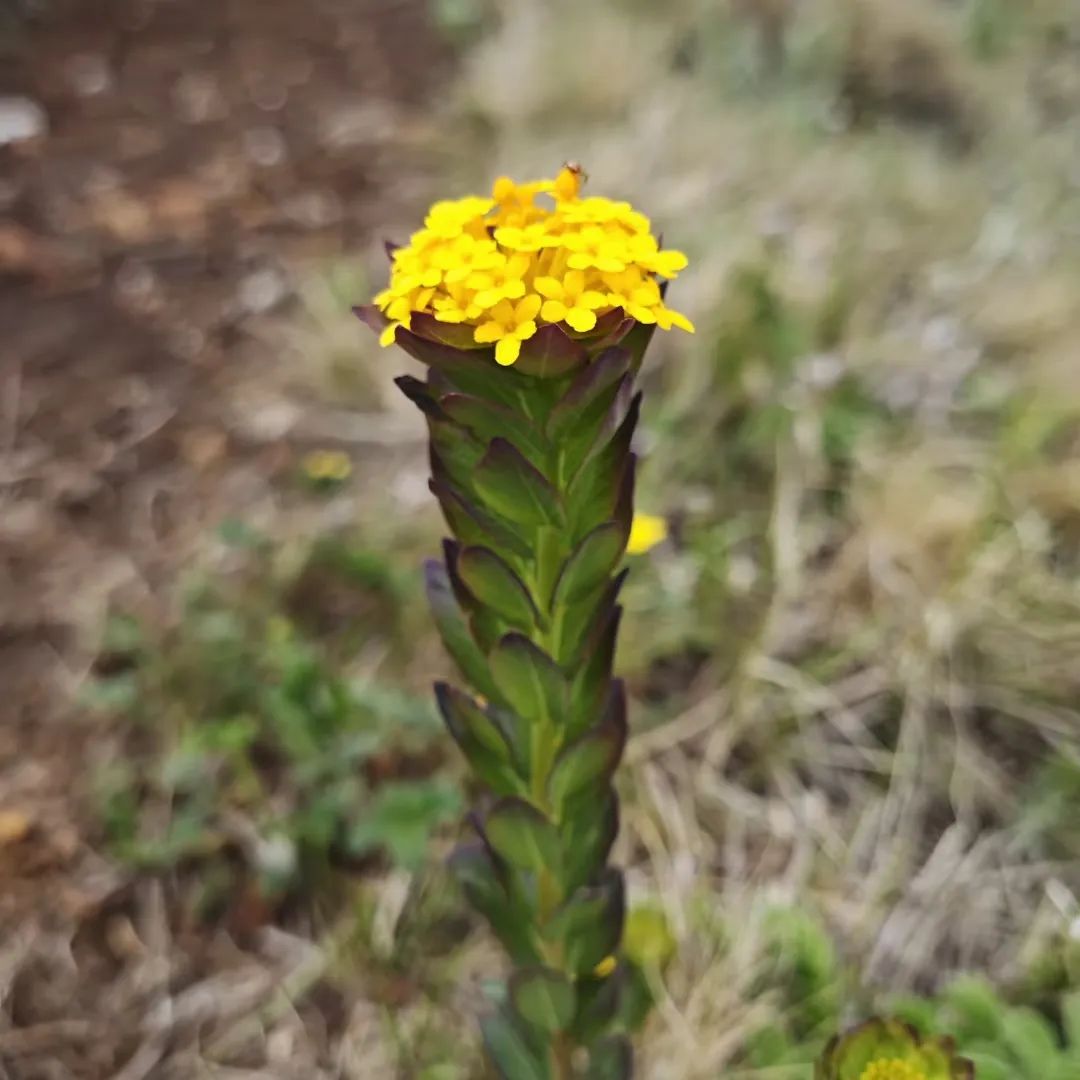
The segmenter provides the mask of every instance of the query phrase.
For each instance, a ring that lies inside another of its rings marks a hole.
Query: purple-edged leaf
[[[596,341],[589,343],[593,351],[619,345],[637,324],[636,320],[628,317],[622,317]],[[621,314],[621,309],[617,309],[615,314]]]
[[[588,643],[591,647],[584,663],[573,680],[570,692],[570,706],[567,718],[567,729],[571,737],[587,729],[598,712],[609,691],[619,623],[622,615],[622,606],[614,605],[606,622],[601,628],[594,641]]]
[[[490,675],[486,660],[471,637],[468,626],[454,593],[446,568],[436,560],[427,560],[424,566],[425,588],[430,608],[441,638],[447,651],[471,686],[489,698],[497,697],[497,692]]]
[[[624,535],[628,539],[632,526],[634,507],[634,498],[637,458],[635,454],[631,453],[628,458],[627,466],[621,479],[619,496],[614,509],[613,518],[622,530]]]
[[[408,375],[395,378],[394,382],[405,396],[414,404],[428,417],[439,420],[447,419],[425,382]]]
[[[479,344],[475,340],[474,335],[475,327],[468,324],[442,322],[429,313],[421,312],[412,312],[410,318],[410,329],[416,335],[432,342],[463,350],[490,349],[490,345]]]
[[[562,377],[575,371],[586,363],[589,355],[585,347],[568,336],[557,324],[542,325],[534,335],[523,343],[519,357],[514,365],[517,370],[528,376],[545,379]]]
[[[545,1048],[535,1046],[536,1038],[528,1033],[520,1019],[511,1013],[507,1006],[479,1021],[486,1055],[500,1080],[551,1080],[551,1072]]]
[[[429,483],[429,488],[438,500],[448,525],[456,537],[465,543],[492,546],[522,559],[528,559],[531,555],[531,548],[518,534],[512,525],[483,510],[457,490],[436,464],[436,475]]]
[[[555,761],[548,782],[548,793],[551,805],[560,811],[570,799],[581,796],[591,799],[596,791],[605,789],[621,758],[627,738],[627,724],[625,690],[621,680],[614,680],[611,684],[607,702],[600,722],[580,737],[564,746]]]
[[[551,412],[547,426],[548,434],[553,438],[557,438],[576,426],[588,421],[590,414],[599,415],[606,411],[618,383],[629,372],[631,364],[631,354],[625,349],[615,347],[604,350],[576,377],[567,392]]]
[[[456,568],[464,584],[478,601],[492,610],[499,618],[513,626],[528,630],[540,623],[540,616],[524,582],[506,562],[488,548],[470,545],[460,552]]]
[[[509,999],[516,1013],[530,1026],[550,1036],[569,1027],[573,1019],[576,1005],[574,986],[564,975],[555,970],[540,965],[514,971],[508,985]]]
[[[630,444],[639,418],[641,393],[634,396],[626,415],[606,445],[587,459],[571,483],[566,498],[573,535],[583,536],[601,522],[611,518],[623,494],[623,478],[631,463]]]
[[[507,368],[500,368],[495,362],[493,348],[465,350],[430,340],[399,327],[395,341],[406,353],[438,372],[455,388],[461,391],[492,399],[513,407],[519,407],[518,394],[527,384],[527,378]]]
[[[443,395],[439,400],[439,404],[446,415],[456,422],[467,428],[479,439],[485,442],[500,436],[508,439],[538,468],[544,468],[549,455],[549,445],[532,424],[510,409],[479,397],[457,393]]]
[[[593,970],[602,960],[616,952],[621,939],[625,913],[625,887],[621,873],[613,868],[606,868],[600,876],[596,885],[576,890],[567,902],[555,912],[544,930],[545,939],[561,944],[565,970],[583,975]]]
[[[390,322],[387,318],[375,305],[358,305],[352,308],[353,313],[376,333],[380,334]]]
[[[528,638],[519,633],[511,632],[500,639],[489,656],[491,674],[500,695],[523,719],[533,723],[560,723],[566,711],[567,686],[564,674],[555,661]]]
[[[622,557],[626,547],[627,531],[616,520],[600,524],[584,538],[563,565],[554,590],[552,605],[553,610],[559,610],[593,592],[603,585]]]
[[[570,607],[563,615],[559,656],[556,658],[565,669],[572,670],[586,663],[617,605],[619,593],[629,574],[628,569],[624,569],[615,576],[599,598],[587,597]]]
[[[588,807],[589,812],[565,817],[559,831],[563,854],[562,883],[569,894],[584,885],[594,882],[602,872],[619,831],[619,812],[618,801],[613,790],[609,788],[607,792]]]
[[[657,323],[636,323],[622,339],[621,346],[630,353],[632,361],[632,370],[635,374],[640,370],[646,350],[657,328]]]
[[[449,861],[449,871],[471,905],[491,923],[493,931],[517,964],[538,963],[540,956],[532,931],[532,920],[527,907],[516,899],[506,868],[482,840],[461,845],[453,853]]]
[[[561,524],[562,514],[557,493],[544,476],[505,438],[494,438],[473,473],[473,487],[496,513],[518,524],[532,528]]]
[[[485,817],[483,827],[484,835],[494,852],[512,866],[522,870],[537,871],[544,869],[557,870],[560,863],[560,849],[558,832],[550,820],[532,805],[519,798],[508,797],[499,799]]]
[[[475,471],[485,453],[485,446],[467,430],[452,422],[447,418],[441,420],[428,416],[429,437],[429,457],[433,477],[440,481],[448,480],[461,490],[470,490]]]
[[[584,1075],[584,1080],[631,1080],[634,1068],[634,1057],[631,1043],[625,1035],[611,1035],[597,1042],[590,1049],[588,1067]]]
[[[515,795],[524,793],[526,785],[516,773],[511,758],[511,748],[501,730],[473,698],[439,681],[435,686],[436,700],[449,732],[481,781],[497,795]]]

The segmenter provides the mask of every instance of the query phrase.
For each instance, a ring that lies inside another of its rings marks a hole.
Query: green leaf
[[[551,1080],[550,1069],[545,1056],[530,1046],[518,1023],[503,1011],[481,1020],[481,1030],[486,1052],[503,1080]]]
[[[560,842],[563,855],[562,882],[569,892],[589,882],[606,861],[618,832],[619,825],[618,804],[614,792],[609,789],[601,802],[591,794],[581,801],[583,805],[564,808],[560,834]]]
[[[520,355],[514,366],[516,370],[528,376],[541,379],[561,378],[582,367],[588,361],[588,352],[582,345],[572,339],[557,325],[552,324],[540,327],[534,335],[523,343]]]
[[[496,864],[495,857],[482,842],[459,845],[449,860],[450,871],[470,904],[489,922],[494,933],[516,964],[537,964],[541,958],[533,936],[534,917],[524,899],[514,891],[513,884],[504,867]]]
[[[506,439],[500,437],[492,440],[472,475],[473,486],[498,514],[520,525],[536,528],[546,525],[560,525],[562,514],[557,493],[544,476]]]
[[[489,697],[496,697],[496,689],[490,675],[486,660],[473,640],[452,590],[446,568],[436,560],[427,560],[424,566],[426,590],[430,608],[441,638],[448,652],[464,676],[475,689]]]
[[[595,421],[607,411],[620,383],[630,370],[631,356],[625,349],[613,347],[604,350],[575,378],[569,389],[551,412],[548,419],[547,432],[551,439],[557,442]]]
[[[624,1036],[609,1036],[590,1048],[589,1065],[585,1075],[585,1080],[629,1080],[633,1071],[633,1053],[629,1040]]]
[[[477,466],[486,455],[485,445],[466,429],[447,420],[429,419],[431,471],[436,481],[451,481],[459,490],[470,491]]]
[[[1033,1010],[1024,1008],[1010,1009],[1005,1016],[1003,1024],[1003,1039],[1023,1067],[1032,1077],[1046,1075],[1048,1067],[1058,1057],[1058,1047],[1052,1028],[1046,1020]]]
[[[611,518],[625,499],[625,478],[628,470],[633,468],[633,456],[630,451],[631,440],[639,417],[641,397],[640,392],[634,396],[626,414],[608,443],[585,462],[571,482],[565,498],[573,536],[584,536],[598,524]]]
[[[626,547],[627,534],[618,523],[611,521],[599,525],[583,539],[564,564],[555,587],[552,603],[552,610],[558,610],[596,591],[608,578],[623,555]]]
[[[510,864],[520,869],[536,872],[546,868],[556,872],[560,862],[559,835],[553,824],[537,809],[521,799],[509,797],[498,800],[484,820],[483,830],[493,850]]]
[[[566,680],[560,668],[551,658],[524,635],[513,632],[502,637],[491,653],[489,659],[491,674],[502,698],[525,719],[535,723],[559,721],[565,713],[567,690]]]
[[[478,776],[491,790],[500,795],[519,794],[524,790],[525,784],[518,775],[511,760],[511,748],[503,732],[485,711],[470,697],[442,682],[435,684],[436,699],[447,728]]]
[[[461,794],[455,787],[445,780],[396,781],[380,788],[361,819],[354,824],[349,834],[349,846],[354,853],[362,853],[377,845],[383,847],[395,862],[408,868],[416,868],[424,861],[431,832],[438,826],[456,818],[461,812]]]
[[[570,1030],[578,1043],[587,1045],[609,1030],[618,1015],[625,982],[625,963],[620,962],[613,972],[601,977],[594,973],[580,976],[575,983],[577,1003],[575,1019]]]
[[[575,1009],[575,993],[573,985],[560,973],[544,966],[517,970],[509,981],[509,995],[514,1008],[524,1021],[548,1035],[565,1030],[573,1020]]]
[[[553,805],[560,808],[571,798],[594,787],[606,788],[624,749],[627,733],[625,690],[621,680],[615,680],[612,684],[607,705],[600,723],[581,737],[565,746],[556,758],[548,782],[548,793]]]
[[[458,556],[457,569],[462,581],[480,603],[490,608],[506,622],[523,629],[531,629],[539,623],[540,617],[525,585],[515,572],[495,553],[486,548],[471,546],[465,548]]]
[[[501,551],[525,560],[531,559],[531,550],[515,531],[516,527],[511,523],[482,508],[461,493],[445,476],[441,480],[437,476],[429,482],[429,489],[437,498],[447,523],[454,535],[463,543],[496,547]]]
[[[1067,1040],[1074,1055],[1080,1055],[1080,991],[1068,994],[1064,997],[1062,1003],[1062,1012],[1063,1024]]]
[[[622,609],[619,605],[615,605],[608,614],[606,623],[598,629],[591,641],[586,644],[588,650],[585,662],[571,684],[568,729],[572,734],[577,734],[598,713],[608,691]]]
[[[490,440],[501,435],[506,438],[539,469],[544,469],[550,450],[548,443],[532,424],[517,412],[475,396],[452,393],[439,398],[439,406],[448,417],[469,430],[486,444]]]
[[[625,909],[625,893],[622,874],[613,868],[608,868],[603,871],[597,885],[578,889],[562,907],[558,909],[544,929],[545,938],[561,944],[564,965],[568,971],[581,975],[588,974],[603,960],[617,951],[622,934]]]

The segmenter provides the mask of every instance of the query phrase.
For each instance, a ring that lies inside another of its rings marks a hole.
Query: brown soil
[[[110,1076],[139,1046],[92,990],[99,972],[65,967],[54,951],[126,895],[124,882],[87,846],[79,806],[95,748],[96,725],[71,704],[91,662],[102,614],[118,596],[153,601],[209,524],[274,482],[291,457],[288,436],[238,428],[231,411],[235,388],[259,372],[258,326],[290,304],[297,265],[364,244],[392,195],[384,190],[411,132],[423,127],[429,96],[448,74],[450,57],[427,23],[424,0],[218,0],[74,0],[50,5],[36,20],[1,23],[0,94],[29,97],[47,109],[49,130],[37,140],[0,147],[0,685],[0,945],[12,945],[0,958],[0,1074],[18,1076]],[[100,957],[148,947],[138,938],[94,953]],[[47,975],[56,993],[43,993],[34,972]]]

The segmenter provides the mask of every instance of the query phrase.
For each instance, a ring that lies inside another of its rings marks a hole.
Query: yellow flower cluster
[[[473,197],[436,203],[407,246],[393,250],[390,285],[375,297],[375,303],[389,321],[380,339],[383,345],[393,344],[398,327],[409,328],[413,312],[426,312],[442,323],[471,325],[476,344],[494,344],[497,363],[508,365],[516,362],[523,344],[544,324],[560,324],[581,335],[593,331],[599,317],[617,308],[639,322],[694,332],[689,319],[664,304],[657,278],[674,278],[688,263],[682,252],[661,250],[647,218],[627,204],[600,197],[580,197],[581,169],[566,165],[556,179],[519,184],[504,176],[496,180],[490,198]],[[553,205],[537,205],[537,196],[545,196]]]
[[[860,1080],[926,1080],[924,1073],[901,1059],[880,1059],[869,1064],[861,1075]]]

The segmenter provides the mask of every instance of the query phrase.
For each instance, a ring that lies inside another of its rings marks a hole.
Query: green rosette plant
[[[632,537],[655,535],[655,524],[633,530],[635,458],[631,446],[641,403],[633,384],[654,329],[692,326],[666,306],[661,283],[687,265],[681,253],[661,250],[647,218],[625,203],[580,195],[581,171],[568,165],[555,180],[524,184],[498,179],[491,196],[437,203],[407,247],[391,248],[391,283],[359,316],[427,367],[426,380],[402,375],[396,383],[425,415],[430,438],[431,487],[450,529],[441,560],[426,564],[426,586],[435,623],[467,687],[435,685],[440,714],[486,793],[469,819],[476,837],[456,850],[451,866],[469,901],[486,918],[513,965],[501,1004],[482,1024],[489,1060],[509,1080],[620,1080],[632,1074],[632,1053],[619,1000],[628,962],[620,954],[625,904],[623,876],[607,861],[620,824],[613,778],[627,739],[627,695],[612,670],[620,613],[621,564]]]
[[[875,1018],[830,1041],[816,1067],[814,1080],[974,1080],[975,1072],[972,1062],[956,1055],[954,1040],[946,1036],[922,1039],[912,1027],[899,1020]]]

